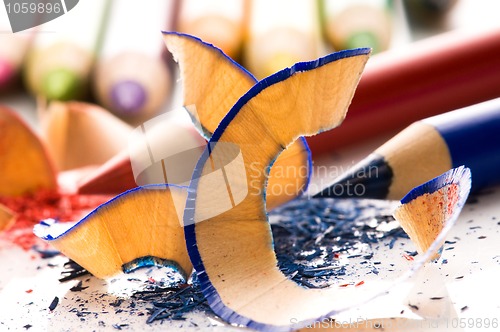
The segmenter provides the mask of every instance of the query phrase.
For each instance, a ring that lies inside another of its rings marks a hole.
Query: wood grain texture
[[[182,224],[179,216],[183,214],[186,191],[180,187],[168,187],[164,186],[158,186],[138,187],[122,194],[97,208],[80,221],[58,234],[56,227],[64,227],[64,224],[55,224],[59,226],[48,226],[38,225],[37,234],[97,277],[106,278],[122,272],[123,265],[145,257],[151,256],[174,262],[185,277],[191,275],[192,267],[185,247]]]

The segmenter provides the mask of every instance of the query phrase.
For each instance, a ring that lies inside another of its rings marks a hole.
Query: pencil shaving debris
[[[265,210],[265,177],[257,184],[260,195],[255,195],[255,188],[248,188],[249,192],[241,203],[219,213],[213,214],[219,195],[214,194],[215,188],[222,192],[231,186],[227,183],[207,180],[201,176],[208,161],[221,149],[219,144],[210,147],[209,151],[200,158],[190,187],[184,218],[185,237],[190,257],[200,279],[200,288],[214,312],[229,323],[238,324],[261,330],[290,330],[355,306],[369,298],[384,294],[396,281],[389,282],[389,286],[373,288],[374,282],[359,279],[323,290],[310,291],[298,286],[276,267],[279,263],[272,249],[272,236]],[[284,147],[291,143],[302,132],[312,134],[339,125],[344,116],[369,52],[366,48],[333,54],[313,62],[297,64],[258,83],[239,99],[212,137],[214,144],[225,140],[240,147],[242,152],[256,158],[256,162],[263,167],[272,163]],[[428,204],[443,218],[429,223],[433,231],[428,248],[421,246],[424,258],[416,259],[414,263],[418,268],[428,258],[436,253],[464,203],[470,186],[470,172],[468,186],[465,175],[462,183],[455,178],[468,172],[463,169],[451,171],[410,193],[411,200],[405,201],[399,211],[407,212],[402,219],[411,225],[416,223],[411,210],[412,202],[421,202],[421,197],[432,197]],[[294,278],[301,273],[301,284],[307,287],[319,287],[304,279],[311,276],[320,277],[343,270],[328,266],[311,266],[290,271],[289,278]],[[320,77],[327,81],[340,77],[338,96],[315,96],[316,85],[309,81]],[[319,121],[304,121],[307,128],[300,128],[290,122],[298,112],[305,117],[314,115],[303,111],[309,111],[313,103],[317,106],[315,116]],[[313,245],[318,245],[335,231],[335,227],[327,227],[312,239]],[[272,135],[274,140],[258,141],[263,145],[273,145],[260,155],[259,144],[245,145],[248,139],[256,140]],[[286,94],[269,106],[270,96],[280,95],[284,90],[298,96],[289,105]],[[166,310],[160,305],[150,316],[149,321],[162,317]],[[313,250],[301,254],[305,260],[313,260],[322,254]],[[371,259],[371,254],[351,253],[346,257]],[[378,241],[368,234],[362,240],[372,244]],[[331,257],[340,260],[345,253],[337,253]],[[370,272],[377,275],[379,270],[373,265]],[[289,317],[299,317],[293,325]],[[325,99],[325,103],[315,103],[317,99]],[[273,110],[267,118],[265,110]],[[176,294],[183,294],[185,290],[181,289]],[[252,115],[245,119],[241,114]],[[329,115],[320,116],[323,111]],[[330,114],[335,109],[335,117]],[[251,112],[261,112],[257,116]],[[349,284],[355,287],[342,287]]]
[[[363,281],[342,284],[343,280],[355,280],[360,276],[373,274],[376,266],[382,271],[391,268],[390,264],[371,259],[379,247],[392,240],[407,241],[407,236],[395,222],[391,214],[394,206],[393,202],[373,200],[354,200],[314,199],[300,198],[284,205],[270,213],[272,221],[271,227],[279,266],[285,275],[300,285],[309,288],[322,288],[334,285],[338,287],[359,287],[363,285]],[[128,307],[135,306],[130,312],[136,314],[135,305],[147,304],[144,321],[148,323],[163,321],[189,319],[187,314],[195,311],[205,313],[208,317],[214,315],[203,295],[195,273],[188,284],[183,283],[167,286],[156,279],[150,278],[136,286],[138,290],[127,301]],[[63,268],[61,282],[89,276],[88,272],[73,261],[68,261]],[[89,287],[80,280],[69,290],[74,293],[80,293]],[[108,304],[125,310],[120,300]],[[317,242],[315,240],[325,233],[328,228],[334,228]]]
[[[34,133],[28,124],[24,122],[16,112],[0,105],[0,154],[1,158],[0,167],[0,196],[11,197],[33,193],[38,190],[54,190],[56,187],[56,178],[51,159],[47,153],[44,145],[40,138]]]

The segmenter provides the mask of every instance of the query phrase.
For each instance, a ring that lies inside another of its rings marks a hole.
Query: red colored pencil
[[[456,31],[411,44],[408,48],[397,51],[390,51],[378,54],[369,61],[361,79],[346,118],[342,125],[335,129],[307,139],[314,156],[330,152],[344,146],[374,137],[383,133],[400,130],[412,123],[421,119],[495,98],[500,96],[500,29],[484,32],[466,32]]]

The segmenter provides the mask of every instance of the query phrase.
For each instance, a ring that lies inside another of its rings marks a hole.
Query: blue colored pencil
[[[317,194],[313,197],[360,197],[384,199],[400,199],[411,189],[427,181],[452,168],[464,165],[472,170],[472,191],[500,183],[500,98],[425,119],[414,123],[395,136]]]

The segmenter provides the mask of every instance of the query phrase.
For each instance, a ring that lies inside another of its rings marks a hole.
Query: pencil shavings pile
[[[313,273],[320,271],[300,267],[286,275],[282,270],[292,265],[279,265],[273,246],[273,236],[267,213],[268,208],[277,206],[299,195],[307,182],[307,176],[278,177],[288,167],[295,169],[309,166],[307,147],[300,135],[312,135],[341,125],[370,52],[366,49],[349,50],[331,54],[311,62],[298,63],[258,82],[216,48],[188,35],[165,32],[166,45],[180,63],[185,100],[197,108],[203,133],[210,137],[210,142],[195,167],[189,188],[164,184],[134,189],[101,206],[71,228],[59,229],[56,223],[41,223],[36,232],[86,269],[101,277],[145,266],[175,264],[187,277],[192,262],[203,293],[213,312],[229,323],[267,331],[287,331],[305,326],[353,307],[385,293],[397,283],[406,279],[438,252],[446,234],[457,218],[470,189],[470,172],[465,168],[455,169],[411,192],[396,213],[417,244],[422,254],[414,260],[409,271],[390,280],[357,281],[353,287],[304,288],[292,280],[299,271]],[[429,219],[426,211],[412,208],[433,201],[438,202],[435,216]],[[434,231],[421,241],[419,223],[428,221]],[[336,225],[323,231],[323,238],[338,231]],[[321,243],[322,238],[315,238],[315,244]],[[326,221],[314,219],[319,225]]]

